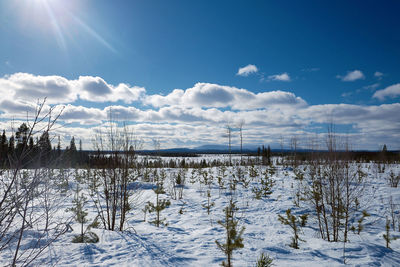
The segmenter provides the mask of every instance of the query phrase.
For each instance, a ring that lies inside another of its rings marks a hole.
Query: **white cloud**
[[[268,79],[272,80],[281,81],[290,81],[291,79],[288,73],[285,72],[285,73],[273,75],[268,76]]]
[[[83,125],[90,125],[99,124],[104,120],[107,118],[105,112],[96,108],[90,108],[81,106],[77,106],[71,105],[70,104],[66,106],[65,106],[61,114],[60,119],[61,120],[65,121],[68,123],[77,122]],[[58,110],[60,110],[60,106]]]
[[[337,75],[337,78],[347,82],[351,81],[355,81],[361,79],[365,79],[365,77],[362,71],[358,70],[353,70],[355,71],[348,71],[346,75],[345,76]]]
[[[258,93],[256,94],[245,89],[241,89],[234,87],[208,83],[197,83],[191,88],[185,90],[176,89],[166,96],[156,95],[147,96],[144,100],[144,103],[157,107],[179,105],[186,107],[207,107],[222,108],[229,107],[236,110],[267,108],[274,105],[304,105],[307,103],[302,99],[294,95],[293,93],[281,91],[274,91]]]
[[[100,77],[84,76],[80,76],[78,81],[73,81],[73,83],[79,90],[79,96],[81,99],[93,102],[111,102],[122,101],[125,103],[129,104],[135,101],[139,100],[140,97],[145,94],[145,88],[136,86],[132,87],[127,84],[121,83],[117,86],[114,86],[107,83]]]
[[[253,73],[257,73],[258,72],[258,68],[254,65],[250,64],[244,67],[240,68],[239,69],[236,75],[243,76],[247,76]]]
[[[26,73],[16,73],[14,74],[5,76],[0,79],[0,88],[1,98],[8,97],[13,101],[18,99],[31,102],[40,99],[47,98],[47,103],[52,104],[74,102],[77,98],[76,92],[74,89],[66,78],[59,76],[37,76]]]
[[[376,71],[374,74],[375,77],[380,78],[384,75],[382,72]]]
[[[99,77],[86,76],[82,76],[77,80],[69,80],[60,76],[46,76],[34,75],[26,73],[15,73],[15,74],[3,76],[0,80],[0,99],[4,99],[26,101],[30,102],[47,98],[46,104],[63,104],[75,102],[78,98],[93,102],[111,102],[122,101],[129,104],[140,99],[146,92],[145,88],[136,86],[131,86],[122,82],[116,86],[109,84]]]
[[[389,86],[390,87],[384,88],[386,89],[378,90],[374,93],[373,98],[376,98],[382,101],[387,97],[389,97],[394,98],[400,96],[400,83]]]
[[[27,114],[28,113],[32,115],[35,113],[35,107],[36,107],[34,103],[31,103],[17,100],[13,101],[8,99],[5,99],[0,101],[0,114],[1,112],[5,113],[1,116],[7,118],[9,118],[15,116],[26,116]]]
[[[112,111],[116,127],[121,126],[121,121],[127,121],[140,137],[150,142],[155,136],[161,140],[163,148],[201,145],[205,143],[226,143],[226,139],[222,137],[225,131],[224,126],[228,121],[234,123],[241,120],[245,121],[245,136],[246,144],[278,144],[281,134],[287,138],[294,135],[303,136],[305,139],[315,134],[315,127],[320,127],[334,119],[334,123],[351,126],[352,135],[357,141],[358,148],[378,148],[377,142],[386,143],[394,149],[399,149],[397,145],[400,132],[400,122],[397,117],[400,112],[400,103],[366,106],[341,104],[309,105],[300,97],[290,92],[280,91],[273,91],[254,93],[248,90],[230,86],[207,83],[197,83],[192,87],[184,90],[176,89],[165,95],[145,95],[145,88],[132,86],[122,83],[114,85],[108,83],[100,77],[82,76],[75,80],[71,80],[58,76],[39,76],[23,73],[0,77],[0,128],[8,130],[11,119],[15,119],[16,123],[25,119],[28,111],[32,116],[35,110],[36,98],[48,94],[48,101],[44,108],[46,112],[55,103],[66,103],[65,108],[59,120],[60,124],[67,123],[65,127],[57,128],[56,133],[62,135],[62,142],[67,144],[72,134],[78,139],[86,140],[85,149],[92,149],[90,141],[95,130],[106,122],[109,112]],[[129,103],[136,101],[149,105],[145,108],[123,105],[109,105],[103,104],[101,108],[73,105],[73,102],[79,98],[94,102],[107,102],[114,103],[118,101]],[[374,98],[383,99],[400,95],[400,83],[374,93]],[[375,90],[379,84],[374,84],[359,90],[368,89]],[[61,109],[63,105],[57,105],[55,113]],[[238,142],[238,138],[234,137],[233,142]]]
[[[180,104],[181,103],[181,99],[185,93],[185,91],[180,89],[174,89],[171,93],[166,96],[158,95],[149,95],[144,98],[143,101],[144,104],[151,105],[155,107],[160,107],[170,105]]]

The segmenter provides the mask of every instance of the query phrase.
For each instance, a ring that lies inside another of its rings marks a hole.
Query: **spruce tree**
[[[51,158],[51,153],[52,149],[50,139],[49,140],[49,135],[47,131],[44,131],[39,140],[39,145],[38,143],[41,162],[42,166],[46,166],[48,165]]]
[[[8,143],[5,131],[4,129],[3,132],[0,138],[0,167],[7,162],[6,161],[8,150]]]
[[[70,141],[70,145],[68,149],[68,156],[71,166],[75,166],[77,159],[77,150],[75,142],[75,140],[74,136],[73,136]]]
[[[15,150],[15,138],[13,134],[9,139],[7,152],[8,156],[12,156],[10,157],[14,156]]]

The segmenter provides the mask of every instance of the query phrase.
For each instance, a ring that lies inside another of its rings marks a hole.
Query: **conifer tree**
[[[68,154],[68,156],[71,166],[75,166],[77,158],[77,150],[75,142],[75,140],[74,136],[73,136],[70,141],[70,145],[68,149],[67,148]]]
[[[292,214],[291,213],[291,209],[287,209],[289,210],[286,210],[286,218],[280,215],[277,216],[279,220],[282,224],[290,226],[292,228],[294,235],[292,238],[292,242],[289,246],[296,249],[299,249],[299,240],[303,241],[299,236],[299,224],[303,226],[304,226],[307,219],[307,217],[303,218],[301,222],[297,217]]]
[[[81,225],[81,230],[80,237],[73,239],[77,242],[75,243],[80,243],[84,241],[84,224],[88,222],[87,218],[86,217],[88,213],[84,210],[84,207],[87,202],[87,200],[85,196],[81,192],[81,188],[80,190],[79,184],[77,184],[73,201],[74,206],[72,208],[68,209],[73,212],[75,216],[75,220]]]
[[[211,208],[213,207],[215,203],[211,200],[211,194],[210,190],[207,190],[207,202],[206,204],[202,204],[203,207],[207,210],[207,214],[210,215]]]
[[[159,175],[155,175],[156,187],[152,189],[156,195],[156,202],[154,203],[148,202],[147,205],[148,209],[147,209],[149,213],[154,212],[156,212],[156,219],[150,222],[154,224],[158,227],[159,227],[161,223],[162,225],[166,225],[165,220],[166,219],[161,219],[160,216],[161,211],[170,206],[170,201],[166,199],[160,199],[160,195],[166,193],[164,187],[164,182],[166,177],[166,173],[162,168]]]
[[[38,148],[39,148],[40,157],[42,162],[41,162],[43,166],[47,166],[48,165],[51,158],[51,153],[52,149],[51,144],[49,137],[49,135],[47,131],[44,131],[39,140]]]
[[[15,152],[15,138],[13,134],[9,139],[7,153],[9,156],[13,156]]]
[[[29,131],[29,129],[26,123],[22,123],[18,129],[17,128],[16,137],[15,135],[17,142],[17,149],[18,151],[22,149],[23,146],[27,144],[27,138]]]
[[[6,161],[8,150],[8,143],[7,138],[5,132],[5,130],[3,130],[3,132],[0,138],[0,164],[2,165],[7,162]]]
[[[238,221],[235,217],[235,212],[236,214],[237,209],[234,202],[231,198],[228,206],[224,208],[225,218],[226,219],[218,221],[218,224],[225,228],[226,234],[226,238],[225,243],[221,243],[217,240],[215,241],[218,247],[227,257],[226,262],[224,261],[222,262],[222,266],[227,267],[232,267],[232,255],[234,250],[240,249],[244,247],[242,235],[246,227],[242,227],[239,231],[238,226]]]
[[[386,242],[386,248],[389,248],[390,250],[390,244],[392,240],[396,240],[398,238],[394,237],[391,237],[390,234],[390,219],[386,218],[386,224],[385,226],[386,234],[383,234],[383,237]]]
[[[273,266],[273,259],[268,256],[270,255],[262,253],[258,259],[256,265],[256,267],[269,267]]]
[[[272,187],[273,187],[275,183],[269,175],[268,171],[265,171],[264,176],[264,178],[261,177],[260,181],[261,185],[260,187],[253,187],[253,189],[252,190],[255,195],[255,199],[261,199],[261,197],[267,197],[272,194]]]

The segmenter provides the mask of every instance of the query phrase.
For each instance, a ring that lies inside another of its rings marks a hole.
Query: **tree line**
[[[61,142],[59,136],[57,146],[52,146],[51,138],[48,131],[44,130],[41,134],[35,137],[32,135],[30,127],[26,123],[22,123],[15,132],[8,138],[4,129],[0,138],[0,166],[3,168],[9,168],[16,159],[20,159],[20,163],[23,168],[43,167],[47,167],[49,166],[58,168],[75,167],[88,165],[89,153],[82,150],[82,142],[79,140],[79,149],[77,149],[74,136],[70,139],[70,145],[63,149],[61,147]]]

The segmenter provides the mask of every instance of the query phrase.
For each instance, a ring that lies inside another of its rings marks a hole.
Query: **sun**
[[[109,42],[105,40],[102,35],[86,22],[84,18],[88,19],[91,15],[83,12],[84,8],[84,1],[78,0],[16,0],[14,1],[9,1],[14,5],[13,10],[16,10],[18,14],[18,18],[21,23],[21,29],[24,33],[31,34],[36,34],[41,37],[44,36],[46,40],[55,40],[61,50],[65,51],[68,50],[68,44],[80,45],[76,41],[77,34],[82,33],[86,34],[112,52],[117,54],[117,52]]]
[[[59,47],[66,50],[66,35],[67,35],[72,23],[72,19],[70,15],[78,9],[79,2],[74,0],[17,0],[12,2],[13,8],[18,13],[18,19],[20,22],[21,28],[25,33],[32,34],[41,33],[37,36],[48,36],[53,39],[55,39]]]

